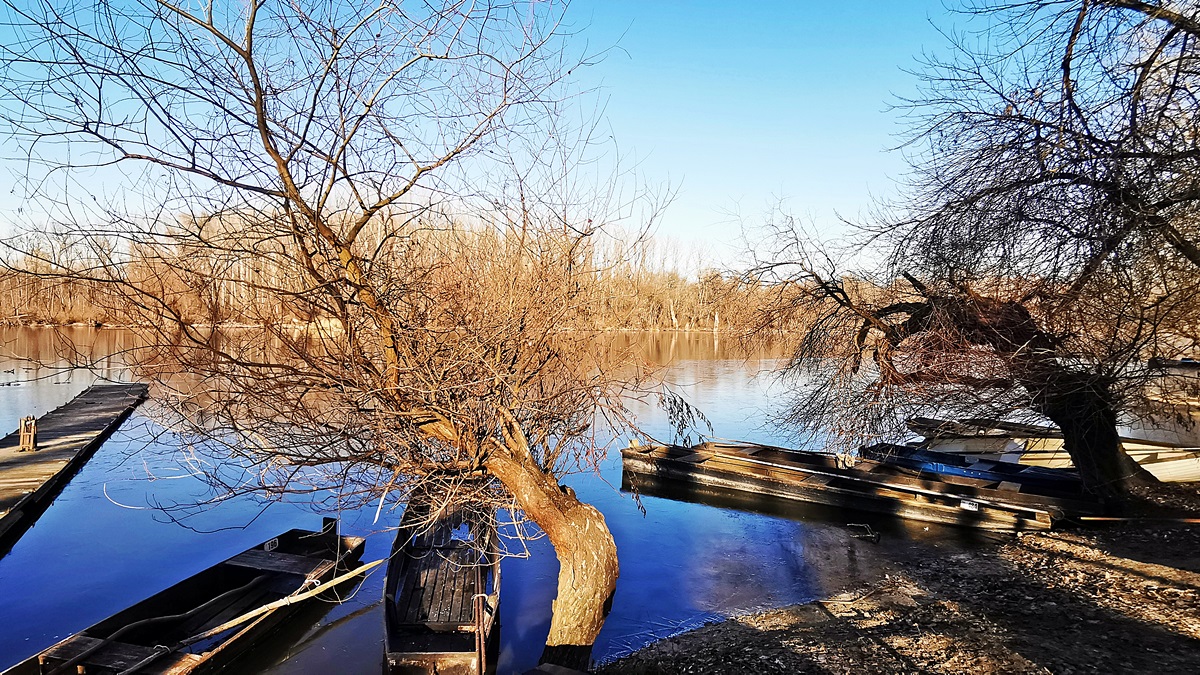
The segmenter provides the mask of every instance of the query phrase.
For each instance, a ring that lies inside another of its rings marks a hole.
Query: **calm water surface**
[[[208,496],[207,488],[187,467],[188,450],[144,415],[135,413],[68,485],[47,512],[0,563],[0,670],[121,609],[290,527],[318,528],[321,512],[303,500],[270,502],[246,497],[228,499],[177,524],[152,505],[192,504]],[[580,496],[604,512],[619,547],[621,574],[613,609],[595,648],[597,659],[611,659],[661,637],[737,613],[807,601],[878,573],[880,546],[851,537],[845,523],[862,518],[837,514],[814,517],[814,511],[778,504],[761,505],[772,513],[646,496],[641,498],[644,515],[631,497],[620,492],[620,457],[614,449],[600,473],[567,478]],[[715,436],[779,443],[785,441],[763,423],[776,394],[763,372],[778,364],[770,355],[748,361],[724,353],[712,335],[639,336],[649,358],[668,365],[669,379],[710,418]],[[379,673],[382,664],[382,568],[375,569],[344,604],[313,607],[254,656],[244,672],[295,673]],[[37,367],[16,357],[30,356],[52,363],[61,344],[50,329],[0,329],[0,382],[0,398],[0,429],[11,430],[22,415],[43,413],[68,400],[95,380],[96,372]],[[500,673],[520,672],[536,664],[547,631],[558,566],[545,539],[530,543],[530,556],[504,561]],[[388,503],[377,521],[374,507],[340,513],[344,532],[368,537],[364,562],[387,556],[400,510]],[[122,331],[77,329],[64,333],[105,378],[128,379],[115,355],[132,340]],[[639,410],[647,427],[666,436],[664,415],[650,407]]]

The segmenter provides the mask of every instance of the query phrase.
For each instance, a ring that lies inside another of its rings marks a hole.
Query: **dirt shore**
[[[597,671],[609,675],[647,675],[673,673],[1076,673],[1093,672],[1156,673],[1200,673],[1200,525],[1141,522],[1001,538],[994,544],[937,556],[900,546],[887,552],[886,577],[868,587],[850,589],[822,601],[732,619],[652,644]],[[878,546],[890,547],[886,537]]]

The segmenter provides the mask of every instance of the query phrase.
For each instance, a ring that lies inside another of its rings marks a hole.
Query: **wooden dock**
[[[833,455],[738,443],[706,443],[692,447],[668,446],[635,446],[622,451],[623,465],[629,484],[637,490],[640,481],[678,486],[737,491],[889,515],[907,519],[998,531],[1044,530],[1061,518],[1098,512],[1100,506],[1084,495],[1051,493],[1012,482],[982,480],[968,477],[930,474],[871,460],[862,460],[848,467]]]
[[[21,450],[21,431],[14,432],[0,440],[0,554],[7,551],[36,521],[69,480],[110,435],[148,395],[147,384],[99,384],[90,387],[72,400],[37,419],[36,450]]]

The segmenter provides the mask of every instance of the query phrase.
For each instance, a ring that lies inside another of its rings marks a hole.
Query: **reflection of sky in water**
[[[35,526],[0,563],[0,623],[0,669],[85,626],[290,527],[317,528],[320,517],[299,503],[274,504],[260,515],[265,503],[245,497],[231,499],[186,522],[204,535],[172,523],[159,512],[144,508],[150,498],[167,504],[205,498],[205,487],[182,469],[169,435],[147,444],[152,427],[136,414],[94,457]],[[606,515],[620,551],[622,572],[612,612],[597,645],[596,657],[607,658],[663,636],[733,613],[803,601],[872,572],[871,545],[848,537],[842,526],[816,521],[804,521],[643,496],[644,517],[633,499],[616,491],[621,481],[619,454],[614,446],[598,480],[592,475],[571,476],[567,481]],[[381,569],[366,579],[350,601],[329,611],[310,610],[280,634],[274,649],[262,649],[247,669],[283,673],[377,673],[382,663]],[[693,341],[675,354],[693,358],[673,364],[668,375],[683,395],[706,414],[717,437],[782,442],[763,422],[771,401],[770,377],[752,377],[773,361],[714,360],[712,347]],[[558,567],[545,539],[530,542],[531,558],[505,560],[502,581],[502,673],[519,672],[535,664],[546,634]],[[11,428],[22,414],[45,412],[82,389],[91,379],[78,372],[67,385],[53,385],[54,378],[18,387],[0,387],[0,422]],[[398,512],[386,509],[376,525],[374,505],[343,514],[343,531],[369,536],[364,561],[386,556]],[[651,406],[638,411],[655,436],[668,437],[665,415]]]

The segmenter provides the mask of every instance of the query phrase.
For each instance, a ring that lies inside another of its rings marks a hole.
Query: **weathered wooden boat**
[[[995,460],[1047,468],[1074,468],[1073,462],[1064,447],[1062,432],[1055,427],[980,418],[949,420],[919,417],[908,420],[907,425],[913,432],[923,436],[922,446],[935,451],[973,457],[984,460]],[[1126,453],[1160,480],[1170,482],[1200,481],[1200,447],[1187,447],[1168,442],[1122,435],[1119,440]]]
[[[708,443],[692,446],[634,445],[622,451],[624,471],[635,489],[639,479],[748,492],[837,507],[886,514],[907,519],[997,531],[1046,530],[1060,519],[1099,512],[1101,506],[1083,491],[1079,483],[1054,485],[1028,484],[996,477],[981,478],[928,472],[878,460],[854,458],[746,443]]]
[[[859,454],[865,458],[913,469],[926,474],[962,476],[997,482],[1002,481],[1016,482],[1028,486],[1043,486],[1065,492],[1080,492],[1080,479],[1077,470],[1066,468],[1048,468],[933,450],[923,446],[884,444],[878,444],[859,449]]]
[[[293,529],[230,558],[81,631],[4,671],[4,675],[114,674],[165,675],[201,674],[219,672],[316,596],[315,591],[352,566],[362,554],[364,539],[337,535],[335,519],[327,519],[321,532]]]
[[[440,675],[481,675],[494,671],[499,641],[499,620],[500,564],[494,511],[470,505],[455,505],[434,510],[427,502],[410,502],[402,519],[389,561],[385,589],[386,672],[395,675],[435,674]]]

